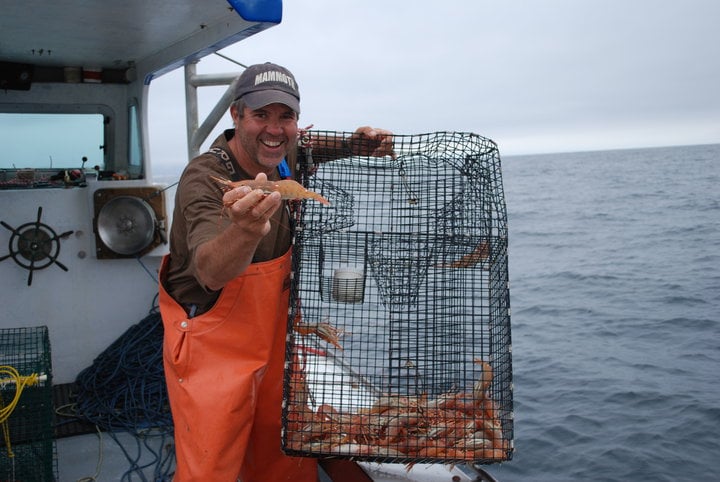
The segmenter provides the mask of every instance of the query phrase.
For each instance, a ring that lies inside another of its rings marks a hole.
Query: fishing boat
[[[0,365],[39,365],[35,387],[46,387],[45,393],[19,401],[14,414],[29,420],[41,420],[40,411],[48,412],[53,427],[37,429],[45,444],[23,453],[22,448],[31,445],[34,435],[21,435],[11,416],[4,443],[0,445],[0,480],[108,481],[113,480],[172,480],[172,435],[166,430],[154,449],[136,433],[72,421],[72,390],[103,353],[136,326],[145,334],[152,331],[144,322],[157,305],[157,266],[168,250],[167,237],[172,220],[173,188],[154,179],[148,111],[150,87],[155,79],[176,69],[185,69],[188,159],[193,157],[229,107],[232,80],[240,73],[198,75],[197,66],[207,56],[282,22],[282,0],[206,0],[94,2],[75,0],[37,3],[32,9],[22,0],[3,1],[0,43],[0,194],[0,295],[3,304],[0,326]],[[405,464],[358,463],[323,459],[321,480],[495,480],[477,465],[418,464],[409,470]],[[205,120],[198,121],[198,88],[221,85],[229,86]],[[10,390],[22,382],[4,373],[0,375],[0,390]],[[38,475],[22,475],[29,457],[35,467],[50,467]],[[102,386],[103,380],[95,377],[91,382]],[[151,421],[141,431],[153,431]]]

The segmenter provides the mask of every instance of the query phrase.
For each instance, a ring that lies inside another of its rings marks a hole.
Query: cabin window
[[[102,114],[31,113],[0,113],[0,169],[37,169],[51,171],[55,169],[82,168],[91,169],[96,166],[104,170],[104,118]]]
[[[129,106],[128,118],[129,120],[129,144],[128,148],[129,164],[131,171],[137,171],[135,174],[139,173],[142,162],[142,153],[140,133],[138,111],[137,106],[133,104]]]

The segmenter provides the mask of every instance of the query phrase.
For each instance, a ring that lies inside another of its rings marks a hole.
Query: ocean
[[[513,461],[485,468],[501,482],[546,481],[708,481],[720,479],[720,145],[676,147],[503,157],[502,169],[509,224],[509,254],[515,422],[515,452]]]

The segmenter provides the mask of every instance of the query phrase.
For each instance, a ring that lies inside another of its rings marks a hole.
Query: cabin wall
[[[48,188],[44,187],[0,189],[0,221],[4,222],[0,230],[0,267],[0,296],[3,308],[0,320],[0,327],[23,327],[45,325],[49,328],[55,384],[71,382],[100,353],[130,326],[145,317],[152,306],[157,290],[157,268],[162,255],[167,252],[167,245],[161,245],[140,258],[100,259],[96,256],[98,246],[94,229],[94,194],[97,189],[147,187],[149,180],[119,181],[100,181],[89,174],[86,185]],[[143,119],[141,96],[144,91],[141,84],[37,83],[28,91],[0,91],[0,112],[102,113],[105,118],[105,169],[121,171],[128,166],[128,106],[135,102],[139,108],[139,118]],[[27,233],[39,220],[43,232],[51,237],[71,233],[66,236],[48,244],[49,255],[33,263],[17,252],[18,232]],[[52,142],[48,133],[37,132],[37,142]],[[80,167],[81,158],[75,166],[55,166],[59,168]],[[20,168],[25,160],[19,159],[15,163]],[[90,173],[92,164],[85,166]]]
[[[48,264],[45,268],[33,270],[30,284],[30,271],[9,258],[0,261],[0,293],[3,309],[0,315],[0,324],[3,328],[46,325],[49,329],[55,383],[72,382],[80,371],[91,364],[93,359],[129,327],[144,318],[151,308],[157,291],[157,270],[161,256],[168,251],[164,244],[140,258],[99,259],[95,256],[96,244],[93,228],[93,193],[97,188],[130,186],[138,184],[132,181],[107,182],[90,181],[86,187],[14,190],[0,190],[0,220],[15,230],[24,231],[21,227],[27,223],[36,223],[38,216],[38,208],[42,208],[40,222],[57,235],[72,231],[67,237],[59,240],[59,249],[51,253],[57,262],[47,257],[36,264]],[[7,255],[13,231],[4,227],[0,229],[0,257]]]

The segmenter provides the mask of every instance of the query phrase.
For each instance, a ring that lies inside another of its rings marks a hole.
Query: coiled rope
[[[12,450],[11,439],[8,423],[8,420],[15,409],[19,401],[25,387],[34,385],[38,383],[40,378],[37,374],[33,374],[26,376],[22,376],[13,366],[0,366],[0,389],[6,385],[11,384],[15,385],[15,393],[12,400],[5,406],[1,391],[0,394],[0,424],[2,427],[3,435],[9,458],[13,458],[14,454]]]
[[[93,364],[81,372],[76,379],[77,394],[75,411],[77,416],[95,424],[99,429],[107,431],[119,446],[132,466],[123,476],[122,480],[132,480],[132,474],[139,476],[140,480],[147,481],[143,470],[154,465],[153,481],[170,480],[174,462],[174,452],[171,440],[173,428],[162,362],[162,350],[163,328],[159,311],[154,307],[148,316],[131,327],[94,360]],[[134,435],[137,444],[132,455],[114,434],[123,431]],[[151,461],[141,464],[142,454],[151,453]],[[150,440],[159,441],[160,448],[154,447]]]

